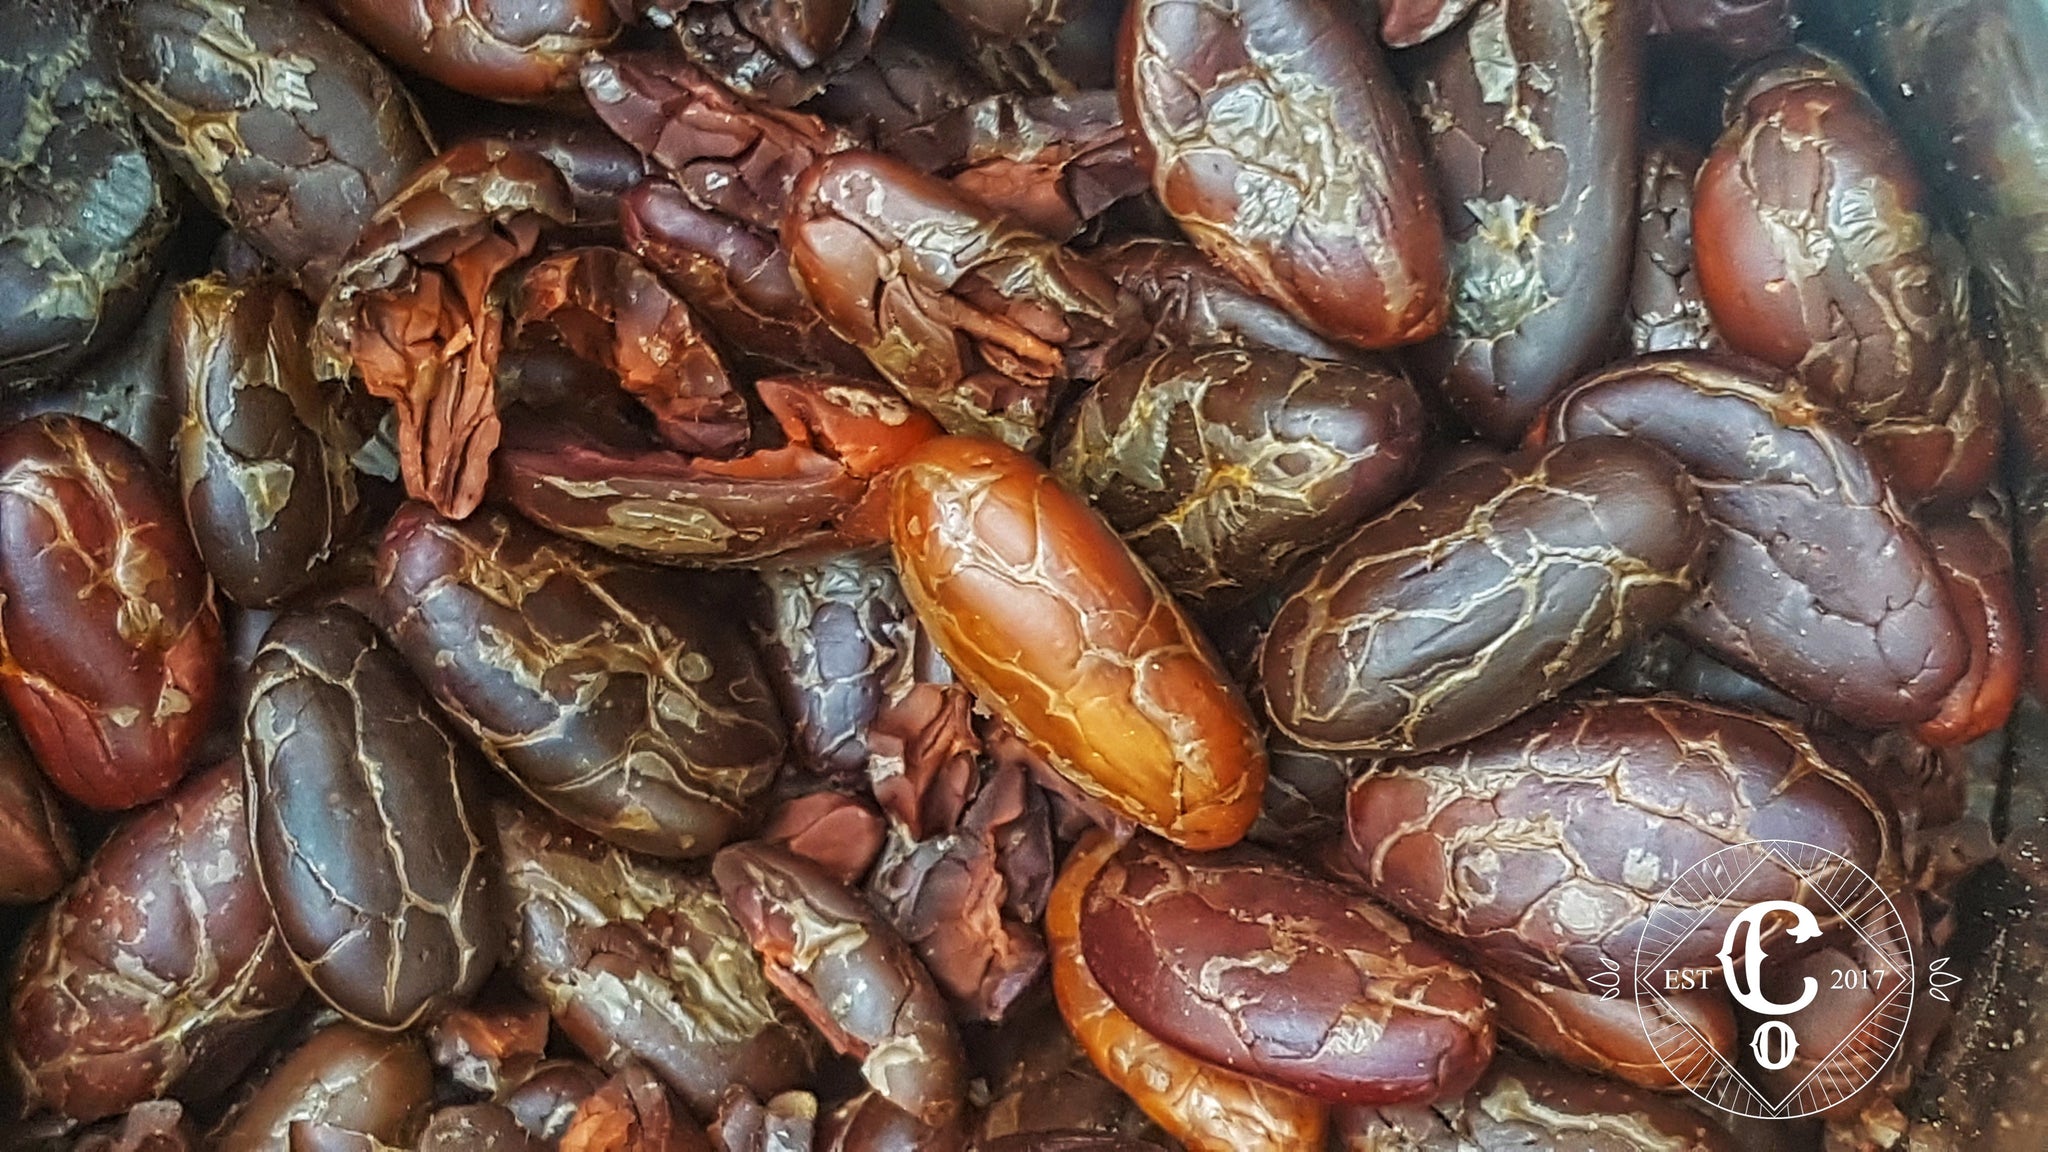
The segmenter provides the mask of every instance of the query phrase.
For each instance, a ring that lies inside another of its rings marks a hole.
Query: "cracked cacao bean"
[[[747,96],[779,107],[792,107],[814,96],[832,77],[866,58],[894,11],[895,0],[612,0],[613,4],[649,24],[670,29],[688,60],[716,75],[721,83]]]
[[[1128,117],[1150,154],[1154,192],[1193,242],[1226,270],[1321,332],[1364,349],[1380,349],[1423,340],[1441,330],[1447,311],[1444,226],[1407,107],[1362,14],[1336,0],[1133,0],[1124,16],[1117,74]]]
[[[1598,995],[1595,980],[1630,967],[1653,903],[1683,871],[1727,845],[1758,840],[1791,839],[1833,852],[1880,880],[1900,874],[1899,831],[1888,802],[1851,775],[1846,754],[1786,722],[1683,701],[1600,698],[1555,704],[1473,742],[1438,753],[1382,762],[1351,786],[1347,824],[1350,859],[1370,894],[1419,923],[1455,939],[1479,965]],[[1672,967],[1710,964],[1736,908],[1760,900],[1797,898],[1807,883],[1789,869],[1767,864],[1745,881],[1742,901],[1703,909],[1699,927],[1669,955]]]
[[[177,434],[177,470],[186,516],[202,559],[224,593],[243,607],[274,608],[311,584],[356,530],[361,497],[352,456],[366,438],[365,430],[350,425],[349,399],[337,386],[315,382],[305,352],[312,319],[309,309],[288,289],[274,284],[235,286],[217,274],[183,284],[173,305],[167,372],[184,394],[185,419]]]
[[[800,763],[810,772],[825,777],[857,778],[865,771],[869,758],[868,730],[883,705],[887,676],[908,654],[910,610],[892,566],[884,556],[848,552],[813,564],[778,566],[761,572],[769,603],[770,624],[760,634],[785,714],[791,717],[792,740]]]
[[[675,566],[753,566],[769,561],[793,564],[883,542],[890,480],[900,461],[917,445],[940,434],[937,423],[883,386],[840,376],[794,376],[758,379],[752,388],[777,429],[760,433],[754,450],[728,461],[685,455],[555,418],[515,419],[498,462],[496,489],[520,513],[549,531],[630,557]]]
[[[563,1036],[601,1066],[616,1073],[633,1060],[646,1064],[699,1114],[711,1116],[727,1086],[737,1084],[764,1097],[804,1084],[811,1070],[806,1037],[775,998],[741,927],[711,882],[668,863],[635,856],[521,805],[502,800],[492,809],[517,928],[513,970],[526,992],[547,1006]]]
[[[469,1000],[503,953],[499,880],[489,861],[475,752],[446,729],[402,659],[367,619],[340,604],[285,615],[269,628],[255,656],[242,736],[257,866],[287,947],[315,990],[346,1017],[371,1028],[401,1031]]]
[[[335,19],[392,62],[452,89],[491,100],[515,102],[537,101],[577,88],[577,70],[586,55],[606,45],[619,29],[618,15],[608,0],[523,0],[511,5],[479,0],[323,0]]]
[[[858,1061],[861,1074],[878,1095],[930,1128],[949,1128],[960,1119],[965,1103],[967,1072],[964,1052],[945,1000],[911,949],[865,901],[814,864],[778,848],[752,841],[728,847],[715,858],[711,872],[730,909],[761,956],[769,982],[801,1010],[835,1050]]]
[[[145,306],[163,263],[178,213],[168,172],[143,140],[120,86],[112,52],[104,38],[102,6],[67,0],[17,0],[0,13],[0,176],[0,384],[59,376],[94,350],[122,337]]]
[[[0,687],[42,769],[59,790],[90,807],[116,810],[161,798],[183,776],[213,714],[222,658],[221,628],[209,580],[167,486],[131,444],[103,428],[68,416],[46,414],[0,432]]]
[[[1127,355],[1135,344],[1137,305],[1087,258],[1029,230],[945,181],[886,155],[856,149],[836,153],[815,163],[797,184],[780,233],[798,282],[834,331],[866,354],[875,370],[953,433],[985,435],[1022,450],[1034,448],[1074,382],[1097,379]]]
[[[1282,583],[1294,570],[1401,494],[1420,460],[1425,420],[1421,402],[1404,376],[1388,365],[1331,363],[1271,350],[1215,348],[1172,351],[1124,363],[1078,400],[1055,443],[1052,466],[1063,483],[1086,496],[1181,603],[1202,614],[1229,609],[1250,595]]]
[[[1110,836],[1097,831],[1081,841],[1069,855],[1053,891],[1044,923],[1050,953],[1053,986],[1062,1017],[1101,1074],[1125,1093],[1171,1137],[1192,1152],[1292,1152],[1323,1147],[1330,1109],[1319,1100],[1196,1058],[1145,1030],[1108,995],[1089,968],[1081,936],[1085,896],[1119,848]]]
[[[1218,848],[1238,841],[1256,816],[1266,775],[1265,759],[1250,712],[1206,642],[1160,584],[1088,505],[1029,457],[989,441],[944,436],[912,453],[897,475],[891,512],[896,563],[907,598],[949,664],[982,703],[1010,724],[1069,781],[1112,810],[1189,848]]]
[[[499,769],[564,818],[626,847],[664,857],[704,856],[714,851],[749,819],[783,759],[788,737],[744,626],[722,616],[688,578],[618,561],[494,511],[461,522],[445,521],[420,504],[407,504],[390,521],[378,553],[377,582],[388,631],[440,706]]]
[[[1554,438],[1624,435],[1654,443],[1684,465],[1698,489],[1714,538],[1697,597],[1676,619],[1680,633],[1710,653],[1854,724],[1874,728],[1931,718],[1968,664],[1967,645],[1932,557],[1843,422],[1762,367],[1674,352],[1619,364],[1574,385],[1553,408],[1539,434]]]
[[[1282,604],[1260,650],[1259,680],[1273,723],[1289,738],[1309,748],[1394,753],[1438,749],[1483,734],[1564,691],[1681,609],[1694,592],[1708,534],[1697,494],[1673,460],[1654,449],[1610,437],[1575,451],[1470,465],[1434,481],[1330,551]]]
[[[1792,53],[1765,60],[1730,98],[1731,121],[1699,171],[1694,216],[1699,283],[1719,332],[1731,348],[1794,374],[1817,399],[1838,406],[1858,422],[1926,414],[1958,332],[1925,209],[1925,194],[1904,145],[1869,96],[1839,64],[1810,53]]]
[[[587,247],[556,253],[527,268],[520,277],[513,312],[515,339],[549,332],[574,354],[600,365],[617,378],[618,386],[637,398],[654,421],[656,436],[667,446],[688,454],[727,459],[743,450],[751,432],[745,398],[735,387],[693,313],[640,260],[615,248]]]
[[[504,272],[533,252],[545,227],[570,223],[575,212],[567,183],[551,162],[500,140],[488,139],[462,143],[436,157],[375,211],[350,248],[319,308],[312,343],[314,371],[324,379],[360,378],[367,391],[395,406],[399,461],[407,492],[455,518],[466,516],[479,505],[501,429],[495,376],[507,325]]]
[[[1556,391],[1609,355],[1615,319],[1628,297],[1636,208],[1637,124],[1647,3],[1608,3],[1597,0],[1482,0],[1458,35],[1442,37],[1421,50],[1408,81],[1443,205],[1449,237],[1450,309],[1444,339],[1417,349],[1421,378],[1439,383],[1453,408],[1481,434],[1502,444],[1517,441]]]
[[[120,65],[134,108],[152,139],[174,162],[197,197],[316,300],[323,293],[372,215],[432,153],[424,127],[397,79],[379,59],[320,14],[310,0],[136,0],[124,7]]]
[[[1198,856],[1140,837],[1107,862],[1084,898],[1079,932],[1087,967],[1107,994],[1140,1027],[1197,1058],[1334,1103],[1371,1105],[1425,1101],[1463,1092],[1481,1075],[1494,1052],[1492,1013],[1479,978],[1379,908],[1254,849]]]
[[[1639,169],[1634,263],[1625,319],[1632,350],[1638,354],[1722,347],[1700,291],[1694,245],[1693,205],[1695,180],[1704,156],[1685,142],[1665,141],[1646,148]]]
[[[1340,361],[1357,360],[1358,353],[1317,333],[1279,305],[1245,287],[1189,244],[1141,237],[1116,245],[1097,255],[1099,265],[1129,294],[1137,299],[1150,333],[1149,350],[1160,352],[1215,346],[1269,348],[1313,359]]]
[[[33,1105],[85,1123],[117,1114],[151,1098],[173,1094],[192,1103],[212,1102],[234,1084],[287,1020],[305,989],[275,925],[255,869],[241,765],[231,760],[195,775],[171,796],[125,820],[95,852],[76,881],[33,927],[13,978],[8,1025],[8,1060]]]

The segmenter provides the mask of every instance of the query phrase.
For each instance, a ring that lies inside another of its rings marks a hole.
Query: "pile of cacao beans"
[[[1956,1152],[2048,1148],[2048,719],[2048,241],[2048,9],[2037,0],[4,0],[0,35],[0,1147],[50,1152]],[[1888,916],[1884,940],[1758,918],[1855,878],[1871,891],[1826,924]],[[1715,854],[1774,843],[1812,849],[1704,897],[1685,878]],[[1759,1015],[1832,978],[1831,996],[1776,1060]],[[1769,987],[1739,989],[1730,943],[1748,925],[1748,972],[1773,957]],[[1735,1106],[1706,1085],[1742,1083],[1776,1111]],[[1650,938],[1670,984],[1632,986]]]

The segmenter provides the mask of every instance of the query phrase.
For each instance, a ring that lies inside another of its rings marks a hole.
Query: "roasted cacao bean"
[[[196,775],[170,796],[119,826],[92,856],[78,880],[35,924],[12,980],[7,1059],[26,1090],[28,1103],[83,1123],[117,1114],[143,1101],[172,1094],[195,1103],[210,1102],[234,1084],[287,1018],[305,988],[282,942],[254,867],[241,765],[229,761]]]
[[[1849,429],[1791,385],[1753,367],[1680,352],[1623,363],[1574,385],[1547,417],[1545,434],[1554,437],[1627,435],[1656,444],[1684,465],[1698,487],[1714,538],[1699,597],[1677,618],[1680,632],[1713,654],[1851,722],[1872,728],[1929,719],[1968,665],[1967,645],[1929,552],[1857,445]]]
[[[1329,1108],[1318,1100],[1195,1058],[1144,1030],[1112,1000],[1091,972],[1083,950],[1081,928],[1085,895],[1119,848],[1113,839],[1097,830],[1072,849],[1053,891],[1045,919],[1055,993],[1065,1022],[1102,1075],[1132,1098],[1168,1135],[1192,1152],[1292,1152],[1323,1147]]]
[[[457,524],[410,503],[392,517],[378,554],[378,586],[390,634],[434,698],[495,765],[560,815],[623,846],[665,857],[702,856],[714,851],[744,823],[783,759],[787,736],[756,655],[741,625],[723,618],[683,577],[619,562],[491,511]]]
[[[1898,875],[1898,829],[1887,804],[1842,766],[1847,757],[1789,723],[1681,701],[1619,699],[1557,703],[1471,743],[1439,753],[1383,762],[1352,785],[1347,830],[1352,861],[1370,892],[1397,911],[1458,940],[1480,965],[1598,995],[1596,982],[1630,965],[1653,903],[1682,872],[1729,844],[1752,840],[1791,839],[1834,852],[1875,877]],[[1737,904],[1703,909],[1699,927],[1669,955],[1671,967],[1711,962]],[[1744,882],[1745,901],[1795,898],[1808,883],[1788,869],[1766,864]]]
[[[348,402],[340,388],[315,382],[305,352],[312,317],[308,308],[287,289],[272,283],[235,287],[218,275],[185,283],[173,308],[167,371],[184,393],[185,420],[177,435],[178,473],[186,515],[201,557],[225,594],[244,607],[274,608],[311,584],[355,529],[361,500],[352,456],[366,438],[366,430],[349,422]]]
[[[1484,1070],[1495,1050],[1491,1010],[1479,979],[1381,909],[1255,850],[1196,856],[1139,837],[1108,861],[1084,898],[1079,931],[1086,964],[1107,995],[1140,1027],[1195,1057],[1335,1103],[1368,1105],[1425,1101],[1466,1091]]]
[[[393,62],[456,90],[498,101],[536,101],[577,87],[577,70],[586,55],[607,44],[618,28],[618,17],[608,0],[530,0],[506,7],[484,0],[324,0],[335,19]]]
[[[1124,363],[1078,401],[1053,450],[1054,471],[1068,487],[1085,495],[1180,601],[1204,615],[1230,608],[1253,594],[1282,583],[1295,569],[1400,495],[1415,471],[1423,444],[1424,412],[1412,386],[1391,366],[1333,363],[1265,349],[1217,349],[1168,352]]]
[[[1604,360],[1630,285],[1639,94],[1648,3],[1609,4],[1576,0],[1481,0],[1460,35],[1443,37],[1424,48],[1408,82],[1436,177],[1450,242],[1450,313],[1444,339],[1418,349],[1422,379],[1438,382],[1453,408],[1481,434],[1502,444],[1519,440],[1545,403],[1576,376]]]
[[[518,804],[502,801],[493,807],[505,873],[516,911],[515,973],[527,993],[547,1005],[563,1035],[600,1065],[614,1072],[641,1061],[679,1093],[694,1111],[710,1116],[728,1085],[739,1084],[765,1097],[801,1084],[810,1071],[809,1053],[799,1027],[774,998],[743,932],[710,882],[670,864],[637,857]]]
[[[100,7],[66,0],[21,0],[0,13],[0,192],[0,384],[59,376],[95,349],[123,336],[145,306],[162,267],[177,214],[169,174],[141,137],[119,85],[113,55],[102,35]]]
[[[223,1152],[331,1152],[344,1148],[407,1147],[428,1116],[433,1088],[432,1069],[415,1038],[375,1033],[345,1022],[323,1027],[274,1069],[229,1121],[213,1145]]]
[[[712,873],[726,902],[762,958],[769,982],[791,1000],[839,1052],[858,1060],[863,1077],[877,1094],[931,1128],[948,1128],[960,1118],[966,1090],[965,1054],[942,995],[907,944],[859,897],[814,865],[783,850],[755,842],[729,846],[714,859]]]
[[[896,559],[907,599],[961,680],[1087,795],[1177,843],[1196,849],[1223,847],[1239,839],[1256,814],[1267,771],[1255,727],[1242,698],[1225,678],[1212,651],[1157,581],[1086,504],[1027,456],[988,441],[946,436],[917,449],[897,473],[891,517]]]
[[[1129,120],[1151,154],[1154,192],[1192,241],[1236,277],[1320,331],[1364,349],[1385,348],[1426,339],[1442,328],[1448,309],[1443,224],[1410,118],[1386,63],[1359,14],[1336,0],[1133,0],[1125,14],[1119,53],[1119,83]]]
[[[344,1015],[371,1028],[400,1031],[470,999],[504,950],[499,880],[486,857],[488,829],[477,791],[482,767],[473,751],[445,728],[400,656],[366,619],[347,607],[331,605],[283,616],[269,629],[255,657],[243,734],[257,867],[285,942],[312,987]]]
[[[319,13],[309,0],[138,0],[124,7],[120,67],[142,126],[175,164],[200,199],[314,299],[324,293],[350,247],[376,211],[432,153],[424,128],[409,98],[385,64]]]
[[[42,768],[59,790],[92,808],[126,808],[160,798],[183,776],[212,716],[220,673],[221,633],[210,582],[166,486],[132,445],[104,428],[67,416],[45,415],[0,432],[0,686]]]
[[[1439,749],[1482,734],[1560,693],[1607,662],[1631,640],[1666,622],[1692,596],[1708,534],[1697,494],[1669,456],[1611,438],[1530,458],[1470,465],[1432,482],[1329,553],[1281,606],[1261,650],[1259,675],[1269,714],[1279,731],[1308,748],[1394,753]]]

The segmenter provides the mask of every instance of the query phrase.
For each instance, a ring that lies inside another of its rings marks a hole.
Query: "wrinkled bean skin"
[[[319,307],[312,343],[314,372],[326,379],[359,378],[368,392],[393,404],[398,418],[398,455],[407,493],[452,517],[468,516],[481,501],[492,454],[501,434],[494,376],[508,324],[500,275],[534,250],[545,227],[570,223],[575,211],[567,184],[551,162],[500,140],[486,139],[455,146],[424,167],[375,212],[352,247]]]
[[[1426,339],[1441,329],[1448,311],[1442,217],[1400,91],[1358,14],[1331,0],[1230,0],[1212,6],[1189,0],[1134,0],[1125,13],[1117,71],[1127,117],[1153,155],[1153,191],[1195,244],[1235,276],[1321,332],[1361,348],[1381,349]]]
[[[1716,1058],[1732,1059],[1737,1051],[1737,1022],[1731,1002],[1721,993],[1676,994],[1638,1004],[1633,996],[1610,1000],[1525,977],[1486,974],[1486,990],[1495,1007],[1499,1030],[1541,1056],[1655,1091],[1684,1091],[1686,1086],[1671,1067],[1693,1068]],[[1652,1047],[1651,1033],[1658,1035],[1662,1047]]]
[[[701,1115],[711,1115],[727,1085],[739,1084],[764,1097],[803,1083],[811,1071],[806,1038],[774,998],[742,930],[710,882],[672,865],[629,854],[521,805],[500,801],[493,810],[517,927],[513,970],[526,992],[547,1005],[561,1034],[601,1066],[615,1072],[635,1060],[645,1063]]]
[[[1178,599],[1197,613],[1219,612],[1276,583],[1392,500],[1407,486],[1421,456],[1425,419],[1420,399],[1403,375],[1388,366],[1326,362],[1267,349],[1180,350],[1125,362],[1081,398],[1054,446],[1054,471],[1069,488],[1085,495]]]
[[[763,105],[735,93],[698,68],[664,57],[625,52],[594,57],[582,70],[585,93],[601,120],[668,178],[644,181],[622,200],[622,227],[627,246],[656,269],[708,322],[737,361],[764,371],[821,371],[866,374],[867,358],[832,332],[798,288],[777,231],[796,182],[818,157],[851,146],[851,138],[810,115]]]
[[[1098,983],[1138,1026],[1196,1057],[1334,1103],[1370,1105],[1425,1101],[1466,1091],[1483,1071],[1495,1051],[1491,1011],[1479,979],[1382,910],[1265,855],[1249,851],[1197,857],[1142,838],[1133,840],[1105,865],[1084,898],[1080,927],[1084,957]]]
[[[625,7],[648,23],[671,29],[689,60],[715,74],[722,83],[747,96],[780,107],[794,107],[817,93],[832,76],[866,57],[893,12],[896,0],[677,0],[611,0],[615,7]]]
[[[858,1060],[862,1076],[877,1093],[927,1126],[944,1129],[960,1119],[966,1088],[965,1056],[945,1001],[909,946],[858,896],[816,866],[779,848],[755,842],[729,846],[713,860],[712,874],[729,907],[762,957],[769,982],[791,1000],[839,1052]]]
[[[1631,349],[1638,354],[1721,347],[1720,341],[1700,291],[1694,252],[1693,200],[1695,179],[1704,155],[1685,143],[1665,140],[1646,149],[1639,167],[1635,257],[1626,318]]]
[[[186,516],[201,557],[224,593],[243,607],[274,608],[307,587],[355,532],[361,498],[351,456],[366,437],[348,422],[348,401],[338,387],[315,381],[304,353],[312,318],[309,310],[291,291],[273,283],[236,287],[218,275],[187,282],[175,297],[166,370],[184,393],[185,418],[177,437],[177,471]]]
[[[433,1087],[431,1067],[416,1040],[406,1035],[381,1035],[345,1022],[323,1027],[275,1068],[230,1120],[214,1145],[222,1152],[308,1152],[361,1145],[364,1138],[382,1145],[409,1147],[414,1133],[427,1119]]]
[[[772,669],[784,713],[791,718],[792,741],[800,763],[815,775],[846,778],[864,773],[869,757],[868,730],[883,702],[888,672],[904,656],[910,611],[894,571],[884,557],[849,552],[814,564],[763,569],[761,576],[769,599],[770,625],[762,632],[762,646]]]
[[[1318,1100],[1195,1058],[1141,1028],[1097,982],[1084,955],[1081,928],[1086,895],[1119,847],[1109,836],[1095,831],[1073,849],[1053,890],[1044,923],[1051,960],[1053,986],[1062,1017],[1101,1074],[1124,1092],[1172,1138],[1192,1152],[1294,1152],[1322,1147],[1330,1110]]]
[[[1113,89],[1097,89],[1070,94],[1030,97],[1006,93],[983,99],[895,138],[888,150],[922,169],[945,176],[961,190],[1055,240],[1069,241],[1117,202],[1142,193],[1149,187],[1149,174],[1143,166]]]
[[[1482,0],[1459,35],[1443,37],[1425,48],[1408,81],[1444,208],[1450,248],[1450,316],[1444,339],[1418,350],[1424,380],[1438,380],[1452,407],[1480,434],[1505,445],[1518,439],[1556,391],[1609,353],[1613,319],[1623,308],[1630,286],[1639,93],[1647,2],[1613,4],[1598,0]]]
[[[1381,6],[1381,38],[1389,47],[1406,48],[1421,44],[1449,30],[1465,17],[1478,0],[1389,0]]]
[[[42,416],[0,432],[0,675],[0,687],[38,761],[59,790],[91,808],[124,809],[162,797],[179,781],[211,718],[220,672],[221,634],[210,583],[177,512],[175,499],[133,446],[103,428],[66,416]]]
[[[516,338],[550,331],[575,354],[604,366],[653,418],[657,437],[668,446],[688,454],[727,458],[742,450],[751,434],[745,397],[734,388],[723,363],[686,304],[671,293],[643,263],[616,248],[588,247],[557,253],[529,267],[521,276],[513,310]]]
[[[1874,876],[1894,875],[1899,866],[1897,826],[1877,797],[1840,766],[1844,753],[1823,748],[1792,724],[1680,701],[1614,699],[1557,703],[1457,749],[1383,762],[1353,784],[1347,804],[1350,858],[1371,894],[1414,921],[1459,940],[1479,965],[1598,995],[1592,978],[1629,965],[1653,901],[1682,871],[1728,844],[1767,839],[1792,839],[1837,853]],[[1672,966],[1711,962],[1734,909],[1714,910],[1669,961]],[[1743,890],[1753,900],[1794,898],[1803,882],[1787,871],[1760,868]]]
[[[25,1087],[29,1104],[84,1122],[117,1114],[149,1098],[173,1094],[194,1103],[213,1100],[233,1084],[287,1018],[305,988],[282,943],[255,871],[240,765],[229,761],[196,775],[174,794],[119,826],[94,854],[75,883],[35,924],[15,971],[7,1029],[9,1065]]]
[[[1732,120],[1699,172],[1694,216],[1700,286],[1721,335],[1733,349],[1796,374],[1818,399],[1835,404],[1860,422],[1926,412],[1956,334],[1919,181],[1903,145],[1869,97],[1830,60],[1793,54],[1767,60],[1731,101]]]
[[[37,904],[57,894],[78,870],[79,858],[72,830],[31,755],[11,724],[0,720],[0,905]]]
[[[314,990],[345,1015],[371,1028],[399,1031],[469,1000],[503,952],[498,878],[485,859],[478,757],[443,726],[397,652],[356,611],[332,605],[285,615],[270,627],[254,659],[243,737],[257,866],[288,948]]]
[[[120,336],[146,305],[178,214],[168,173],[143,141],[121,92],[111,53],[100,33],[97,9],[68,0],[19,0],[0,14],[0,130],[0,299],[0,384],[59,375],[93,350]]]
[[[1081,498],[1062,489],[1045,469],[1024,455],[987,441],[948,437],[928,442],[908,459],[896,477],[891,515],[895,559],[907,599],[949,663],[980,701],[1012,726],[1065,777],[1090,797],[1176,843],[1199,850],[1224,847],[1240,839],[1257,812],[1267,770],[1256,730],[1244,700],[1223,675],[1213,652],[1160,584]]]
[[[1074,381],[1096,379],[1131,351],[1137,306],[1086,258],[1030,231],[944,181],[882,154],[852,149],[822,159],[798,181],[781,233],[796,278],[833,330],[865,353],[876,370],[950,432],[986,436],[1031,451]]]
[[[303,0],[139,0],[126,6],[120,57],[121,71],[144,129],[173,161],[200,199],[314,299],[321,296],[372,214],[430,154],[429,140],[414,108],[388,67]]]
[[[527,109],[467,103],[449,113],[467,132],[457,131],[450,125],[452,144],[491,136],[540,156],[555,166],[569,186],[573,204],[575,228],[595,239],[609,238],[615,241],[623,196],[648,175],[639,153],[601,124],[586,119],[538,114]]]
[[[1384,1152],[1389,1149],[1418,1152],[1682,1152],[1737,1152],[1742,1146],[1697,1113],[1667,1098],[1609,1081],[1503,1055],[1476,1087],[1459,1099],[1437,1101],[1431,1105],[1339,1112],[1335,1147],[1340,1152]]]
[[[938,424],[885,386],[843,377],[805,376],[757,379],[753,390],[779,427],[782,441],[729,461],[694,458],[648,446],[619,444],[552,421],[515,424],[499,458],[495,489],[524,516],[552,532],[632,558],[686,567],[798,563],[885,541],[889,482],[897,465],[919,444],[940,434]]]
[[[1929,522],[1925,535],[1970,649],[1968,669],[1946,697],[1940,712],[1913,730],[1918,739],[1939,747],[1966,744],[2005,727],[2019,696],[2027,646],[2016,588],[2010,522],[2002,506],[1985,497],[1964,513]]]
[[[807,107],[833,123],[843,125],[862,142],[887,150],[899,134],[921,127],[992,94],[992,87],[971,71],[959,52],[902,34],[900,30],[880,38],[870,55],[833,79]]]
[[[2002,334],[1985,335],[1973,330],[1972,318],[1976,316],[1973,275],[1960,248],[1947,234],[1933,238],[1948,316],[1955,318],[1953,333],[1939,366],[1940,378],[1920,411],[1908,410],[1865,422],[1858,441],[1903,507],[1917,511],[1955,511],[1993,487],[2004,442],[2004,406],[1994,345],[2006,344]]]
[[[577,86],[577,70],[586,55],[604,46],[618,30],[618,17],[608,0],[526,0],[509,6],[486,0],[323,0],[337,21],[394,63],[458,91],[496,101],[517,102],[539,101]]]
[[[756,655],[740,624],[722,619],[700,593],[670,574],[622,563],[493,511],[460,523],[443,520],[421,505],[408,503],[392,518],[378,552],[377,583],[389,633],[436,701],[496,766],[563,818],[624,846],[666,858],[712,853],[744,823],[783,759],[787,735]]]
[[[1753,367],[1679,353],[1622,363],[1573,386],[1546,417],[1545,434],[1556,439],[1623,434],[1653,443],[1683,463],[1698,487],[1715,540],[1702,577],[1702,593],[1677,619],[1679,632],[1711,653],[1857,725],[1874,728],[1928,719],[1967,667],[1968,654],[1945,589],[1925,546],[1843,424],[1792,387]]]
[[[1357,359],[1357,353],[1320,335],[1275,303],[1247,289],[1189,244],[1141,237],[1119,244],[1097,258],[1101,267],[1126,292],[1137,299],[1151,335],[1149,349],[1162,352],[1188,347],[1231,346],[1273,349],[1315,359],[1342,361]]]
[[[1657,450],[1612,438],[1517,460],[1473,464],[1434,481],[1328,553],[1282,604],[1261,650],[1258,676],[1271,718],[1281,733],[1310,748],[1387,753],[1434,750],[1480,735],[1562,692],[1681,609],[1696,588],[1708,533],[1697,494],[1673,462]]]

